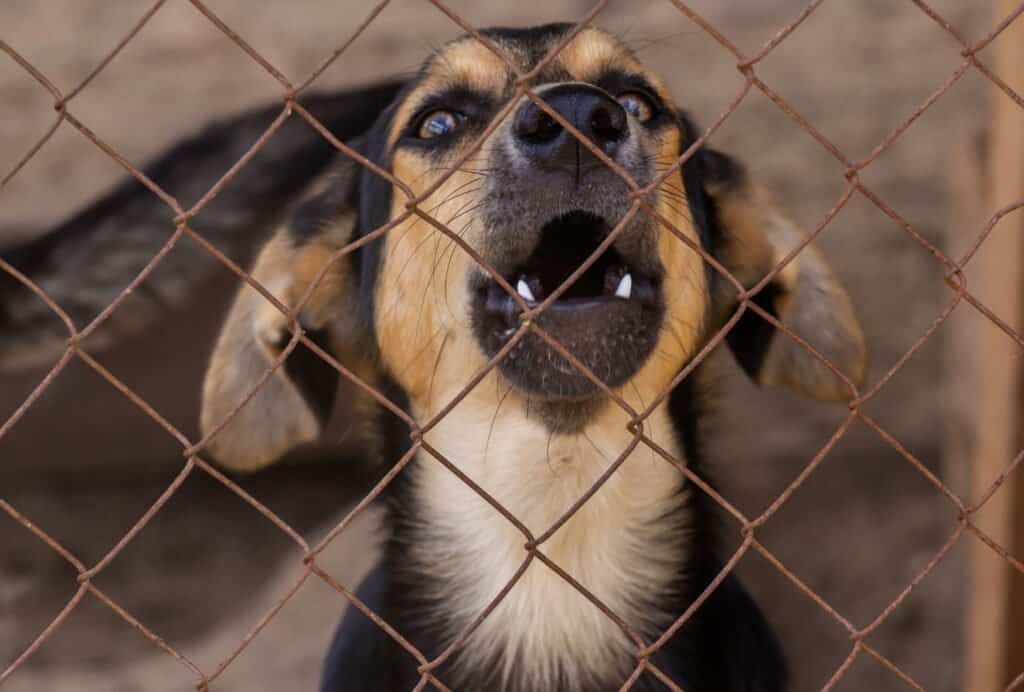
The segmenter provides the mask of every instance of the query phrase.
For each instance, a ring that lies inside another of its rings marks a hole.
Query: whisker
[[[428,385],[427,399],[428,403],[433,401],[433,389],[435,380],[440,367],[440,365],[443,353],[448,343],[449,334],[445,333],[444,337],[435,359],[430,381]],[[412,362],[416,362],[417,359]]]
[[[507,390],[505,392],[500,398],[491,421],[485,443],[485,447],[483,455],[483,463],[486,463],[490,443],[494,429],[501,407],[513,389],[513,385],[510,383]],[[499,388],[500,388],[500,381],[496,378],[495,378]]]

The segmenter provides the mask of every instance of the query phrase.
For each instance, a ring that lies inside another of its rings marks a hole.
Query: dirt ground
[[[298,550],[283,533],[218,484],[197,472],[96,581],[111,599],[207,672],[214,670],[303,573]],[[856,424],[758,535],[777,556],[856,627],[870,624],[930,559],[954,530],[955,512],[939,493],[872,430]],[[0,443],[0,495],[90,564],[101,558],[162,492],[181,468],[180,446],[86,368],[72,365]],[[864,157],[959,65],[959,47],[909,2],[826,2],[760,65],[757,73],[854,160]],[[282,88],[186,2],[168,2],[117,59],[71,103],[72,113],[136,164],[213,117],[278,98]],[[935,260],[867,200],[855,195],[820,238],[861,313],[873,357],[869,380],[877,381],[928,327],[951,298]],[[846,410],[752,387],[730,366],[724,371],[712,449],[724,495],[745,512],[757,514],[793,481],[838,426]],[[188,690],[195,677],[88,594],[56,633],[3,685],[4,692]],[[940,247],[951,240],[946,186],[953,142],[974,136],[982,127],[988,93],[981,79],[970,72],[862,175],[867,185]],[[746,161],[808,228],[816,226],[844,192],[843,169],[814,139],[754,90],[711,141]],[[97,356],[187,434],[195,432],[195,404],[203,362],[232,282],[226,274],[210,284],[203,303],[169,316],[145,335]],[[729,55],[667,2],[613,1],[595,23],[626,36],[667,79],[680,102],[704,124],[712,122],[743,85]],[[0,6],[0,36],[65,90],[81,80],[141,15],[144,5],[95,0],[8,0]],[[964,546],[959,544],[868,639],[928,691],[960,688]],[[321,657],[345,600],[313,576],[212,685],[218,692],[314,689]],[[119,180],[122,170],[70,127],[64,127],[0,193],[0,245],[43,230]],[[349,35],[369,10],[369,3],[329,0],[254,5],[244,0],[210,0],[208,5],[287,76],[300,79]],[[63,608],[76,590],[74,570],[22,527],[0,513],[0,670],[13,661]],[[763,559],[751,554],[740,563],[741,574],[779,630],[795,671],[794,691],[820,689],[851,650],[847,631]],[[868,404],[869,415],[940,476],[951,472],[942,457],[950,404],[943,366],[943,329]],[[427,2],[394,1],[320,81],[322,88],[361,83],[414,69],[429,49],[460,31]],[[312,540],[335,524],[368,487],[370,473],[356,462],[293,463],[239,482]],[[54,120],[51,98],[16,63],[0,55],[0,174],[4,174]],[[800,0],[691,3],[743,49],[754,50],[804,7]],[[588,1],[451,4],[474,25],[529,24],[580,17]],[[324,563],[339,580],[353,588],[373,560],[374,522],[371,512],[330,545]],[[903,690],[907,685],[872,659],[861,656],[837,690]],[[932,1],[968,37],[980,36],[993,23],[983,3]],[[0,375],[0,422],[9,417],[46,370]]]

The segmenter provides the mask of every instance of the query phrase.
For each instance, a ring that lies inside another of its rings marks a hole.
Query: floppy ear
[[[16,230],[0,226],[0,257],[41,287],[80,327],[89,323],[110,304],[168,240],[173,214],[166,203],[132,177],[42,234],[23,235],[20,243]],[[300,117],[290,117],[195,218],[195,230],[229,256],[250,258],[307,190],[339,158],[335,149]],[[220,264],[196,243],[181,242],[88,338],[91,352],[123,344],[154,325],[165,325],[209,301]],[[183,203],[192,204],[221,178],[231,163],[237,161],[281,114],[280,101],[213,122],[171,146],[144,165],[145,175]],[[67,329],[42,300],[8,273],[0,270],[0,372],[50,365],[66,349]],[[392,81],[358,88],[307,95],[300,100],[304,108],[342,141],[351,142],[366,132],[405,84]]]
[[[300,341],[284,363],[265,380],[253,396],[212,439],[208,447],[218,462],[235,470],[252,471],[269,464],[295,446],[316,440],[334,404],[339,373]],[[296,306],[335,252],[352,240],[357,218],[350,202],[356,176],[355,164],[347,163],[329,185],[299,208],[288,225],[277,232],[263,248],[250,275],[286,307]],[[204,435],[215,429],[251,391],[293,338],[288,317],[246,282],[241,288],[230,311],[212,353],[203,388],[200,423]],[[357,282],[353,255],[344,255],[331,264],[298,315],[299,322],[311,340],[361,376],[370,373],[357,302]]]
[[[867,361],[865,338],[849,297],[820,251],[811,244],[802,249],[753,300],[816,349],[857,386],[864,380]],[[740,163],[712,149],[702,152],[705,184],[722,235],[716,253],[719,260],[747,289],[755,285],[807,237],[805,232],[783,213],[766,189],[751,183]],[[820,400],[846,400],[852,395],[848,385],[812,353],[752,311],[747,311],[727,336],[727,341],[740,366],[759,384],[781,385]],[[716,303],[727,308],[719,311],[719,320],[728,319],[735,304],[733,287],[722,280]]]

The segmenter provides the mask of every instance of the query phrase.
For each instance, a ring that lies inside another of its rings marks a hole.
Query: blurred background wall
[[[95,581],[108,596],[204,670],[213,670],[302,573],[300,551],[277,528],[216,482],[197,472]],[[0,495],[90,564],[101,558],[165,489],[184,463],[178,443],[85,366],[73,362],[0,443]],[[929,561],[955,529],[956,514],[941,494],[874,432],[856,423],[758,535],[787,566],[857,627],[870,623]],[[864,157],[960,65],[959,46],[909,2],[826,2],[757,68],[759,76],[854,160]],[[188,3],[171,1],[72,104],[77,117],[136,164],[217,116],[280,99],[281,87]],[[936,260],[870,202],[855,194],[819,239],[851,293],[865,326],[872,356],[869,381],[877,381],[928,327],[951,298]],[[754,389],[726,362],[711,447],[725,497],[751,516],[761,513],[802,471],[838,427],[846,408],[810,403],[783,392]],[[53,636],[4,686],[4,690],[187,690],[195,683],[190,673],[89,595]],[[862,180],[932,242],[945,247],[953,234],[946,192],[954,142],[969,140],[983,129],[987,91],[982,79],[970,72],[863,173]],[[218,269],[198,304],[168,315],[144,335],[94,355],[188,435],[194,435],[201,368],[235,280]],[[845,190],[844,169],[815,140],[754,89],[711,141],[745,161],[809,229],[818,225]],[[612,2],[594,23],[621,34],[669,83],[680,104],[706,125],[712,122],[743,86],[731,56],[665,0]],[[145,4],[103,0],[8,0],[0,6],[0,36],[65,90],[82,79],[145,11]],[[960,688],[964,548],[958,544],[868,640],[929,691]],[[122,169],[66,125],[0,193],[0,247],[43,231],[119,181]],[[313,577],[212,686],[221,691],[314,689],[321,657],[345,599]],[[299,80],[351,34],[370,8],[350,0],[255,4],[244,0],[210,0],[209,7],[286,75]],[[77,588],[73,569],[21,526],[0,513],[0,670],[16,658],[62,609]],[[237,481],[312,540],[344,517],[373,474],[341,447]],[[851,651],[847,631],[763,559],[752,552],[738,569],[779,630],[795,670],[795,690],[819,689]],[[942,462],[950,392],[943,373],[945,334],[941,329],[874,398],[865,410],[940,477],[951,475]],[[354,85],[414,70],[429,49],[461,32],[434,7],[412,0],[395,0],[314,87]],[[53,120],[52,98],[16,64],[0,54],[0,170],[6,172]],[[800,0],[706,1],[691,3],[744,50],[753,52],[805,6]],[[586,0],[553,0],[543,3],[452,2],[453,7],[476,26],[532,24],[578,18],[591,6]],[[340,581],[354,588],[374,558],[375,521],[370,512],[332,543],[323,562]],[[869,657],[860,656],[837,690],[902,690],[907,684]],[[968,37],[977,37],[993,24],[985,3],[932,2]],[[0,421],[5,420],[46,373],[46,369],[0,374]]]

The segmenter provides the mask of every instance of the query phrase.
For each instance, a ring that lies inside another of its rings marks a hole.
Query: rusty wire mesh
[[[643,187],[529,89],[530,82],[605,6],[608,0],[599,0],[537,66],[524,73],[473,26],[439,0],[428,1],[504,61],[516,76],[516,93],[450,172],[470,158],[524,94],[621,176],[630,191],[631,207],[588,260],[542,302],[532,308],[461,237],[418,206],[452,175],[447,173],[417,197],[410,188],[336,138],[296,100],[365,31],[390,1],[373,4],[352,34],[300,82],[290,80],[199,0],[188,1],[282,86],[280,114],[247,151],[194,205],[187,209],[72,114],[72,103],[158,12],[167,0],[157,0],[87,76],[66,93],[7,43],[0,41],[0,48],[52,95],[55,117],[48,129],[0,180],[2,189],[66,122],[155,194],[174,212],[174,230],[164,245],[111,303],[86,325],[79,325],[31,279],[0,258],[0,268],[26,286],[60,318],[68,331],[67,348],[23,403],[0,426],[0,439],[12,428],[74,357],[83,361],[181,444],[184,464],[167,489],[96,564],[87,565],[7,501],[0,499],[0,508],[70,564],[78,572],[78,588],[61,612],[17,658],[0,671],[0,685],[49,639],[89,593],[194,675],[196,690],[207,690],[312,575],[323,580],[391,636],[417,660],[421,677],[415,689],[449,689],[433,672],[460,647],[513,587],[534,559],[565,579],[627,634],[636,646],[636,667],[620,689],[627,690],[647,671],[673,690],[680,690],[649,658],[680,628],[748,551],[755,550],[849,633],[850,653],[823,686],[832,689],[862,653],[872,657],[914,689],[924,688],[866,640],[945,557],[965,532],[971,532],[1018,572],[1024,573],[1024,564],[977,526],[973,518],[1024,459],[1019,453],[974,504],[968,504],[861,408],[918,352],[961,302],[967,302],[1024,350],[1024,338],[968,291],[964,269],[1003,217],[1024,206],[1024,199],[993,212],[961,258],[951,259],[861,180],[861,173],[972,68],[1024,109],[1024,100],[977,56],[1024,12],[1024,2],[976,43],[967,42],[948,20],[923,0],[911,2],[960,44],[962,61],[949,77],[862,160],[852,160],[757,75],[757,66],[814,13],[824,0],[814,0],[754,53],[748,55],[684,1],[667,0],[733,57],[744,82],[723,111],[674,164]],[[296,317],[331,264],[415,215],[457,244],[518,302],[522,323],[502,349],[430,420],[418,422],[308,339]],[[748,310],[755,313],[806,349],[848,385],[851,397],[848,413],[804,469],[759,516],[748,517],[645,433],[644,421],[717,345]],[[475,491],[522,533],[527,555],[513,577],[464,631],[437,658],[429,659],[316,562],[318,556],[418,454],[441,464]],[[289,319],[292,336],[281,354],[222,424],[199,440],[190,439],[95,359],[81,345],[186,235],[268,300]],[[299,576],[214,669],[202,670],[97,587],[93,579],[119,555],[197,469],[220,482],[270,521],[305,553]],[[600,477],[553,525],[538,536],[424,439],[424,435],[460,402],[530,330],[541,338],[628,413],[631,442]],[[301,342],[333,366],[339,373],[408,425],[412,447],[344,518],[316,544],[311,544],[276,514],[201,457],[205,447]],[[864,627],[853,624],[803,581],[758,540],[757,532],[810,476],[858,418],[941,492],[957,515],[956,526],[941,547],[903,590]],[[643,410],[636,411],[534,321],[613,243],[630,219],[642,212],[701,256],[736,289],[738,306],[734,314],[663,392]],[[544,543],[583,505],[640,444],[652,450],[725,510],[743,540],[720,572],[693,603],[654,642],[645,639],[543,552]],[[755,286],[745,289],[727,270],[644,200],[702,146],[756,88],[836,159],[847,182],[843,193],[808,237]],[[796,334],[751,300],[755,295],[830,224],[856,193],[870,201],[939,262],[952,297],[929,327],[879,379],[861,390]],[[335,252],[295,307],[289,309],[190,226],[190,221],[205,207],[289,118],[303,118],[341,153],[390,181],[406,199],[404,211],[386,224]],[[1024,683],[1023,671],[1005,689],[1016,689]]]

